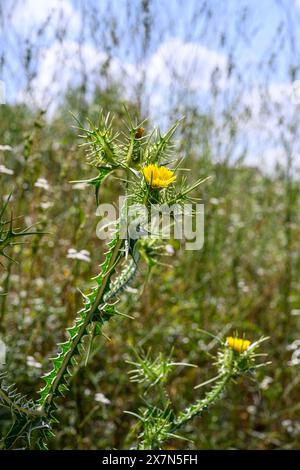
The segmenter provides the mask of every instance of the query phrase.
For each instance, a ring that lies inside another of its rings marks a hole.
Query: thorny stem
[[[132,156],[134,144],[134,137],[132,137],[131,140],[126,159],[126,164],[129,166],[131,163]]]
[[[92,305],[86,317],[84,322],[81,327],[78,334],[74,339],[72,346],[68,352],[61,366],[59,371],[54,380],[51,387],[51,393],[47,397],[45,401],[42,405],[42,410],[44,411],[46,407],[50,407],[55,397],[55,393],[60,383],[61,379],[69,365],[75,350],[85,333],[87,327],[90,323],[99,306],[101,303],[105,289],[110,278],[112,273],[112,269],[118,257],[121,248],[123,243],[123,239],[119,239],[116,244],[113,251],[106,273],[98,290],[97,296]]]
[[[10,398],[8,394],[6,394],[0,387],[0,397],[3,402],[4,403],[5,403],[7,407],[12,408],[16,410],[20,413],[21,413],[32,416],[32,415],[36,415],[39,416],[40,414],[41,413],[37,410],[28,409],[22,406],[20,406]]]
[[[211,405],[220,397],[231,378],[231,374],[224,374],[216,384],[212,388],[202,400],[198,400],[193,404],[188,407],[182,412],[179,415],[177,419],[176,419],[172,428],[172,432],[176,431],[190,420],[200,414],[204,411]]]
[[[145,440],[139,445],[138,449],[146,450],[160,448],[168,440],[174,436],[176,432],[188,422],[205,411],[208,407],[212,405],[219,399],[228,383],[232,377],[232,373],[226,373],[219,377],[218,381],[206,395],[202,400],[198,400],[193,404],[188,407],[170,422],[161,423],[161,428],[157,428],[156,422],[154,425],[155,427],[150,434],[152,435],[150,441]],[[162,436],[160,432],[165,425],[165,432]]]

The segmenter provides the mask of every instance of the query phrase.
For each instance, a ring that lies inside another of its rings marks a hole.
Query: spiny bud
[[[144,136],[145,129],[143,127],[139,127],[136,132],[135,135],[135,139],[139,139],[142,138],[143,134]]]

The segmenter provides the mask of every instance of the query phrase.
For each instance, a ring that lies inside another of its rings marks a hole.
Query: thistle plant
[[[227,337],[225,341],[218,338],[219,346],[215,361],[218,371],[217,375],[211,379],[196,386],[195,390],[213,383],[212,387],[207,391],[205,395],[178,413],[174,408],[165,387],[169,374],[173,368],[180,365],[193,366],[189,364],[172,362],[170,358],[166,359],[161,355],[154,360],[150,358],[149,353],[145,355],[137,355],[137,361],[127,361],[135,367],[129,373],[131,381],[140,383],[145,387],[143,392],[144,406],[137,412],[126,412],[138,419],[137,430],[137,440],[136,449],[162,449],[166,442],[172,439],[186,439],[178,433],[187,423],[196,417],[201,415],[218,401],[224,394],[231,382],[235,382],[241,376],[250,375],[253,379],[256,369],[265,366],[268,362],[257,363],[258,358],[266,355],[256,352],[260,346],[267,338],[263,337],[252,343],[246,339],[235,337]],[[154,403],[149,397],[149,389],[158,388],[158,397]]]
[[[100,272],[93,280],[93,286],[88,294],[83,294],[83,307],[78,313],[73,326],[67,329],[68,340],[58,345],[59,349],[58,355],[52,361],[52,369],[44,377],[44,384],[37,402],[28,401],[6,385],[6,377],[3,377],[1,392],[2,403],[10,408],[13,420],[11,429],[3,440],[3,448],[19,446],[27,448],[47,446],[47,439],[52,432],[53,424],[57,423],[56,408],[56,400],[67,393],[74,368],[78,360],[84,353],[86,336],[91,341],[102,333],[102,326],[113,317],[127,315],[115,309],[120,293],[134,278],[141,258],[145,260],[150,268],[157,262],[157,258],[163,253],[163,244],[160,240],[145,236],[132,238],[129,231],[121,234],[121,225],[124,218],[135,204],[141,204],[145,207],[148,215],[153,204],[163,204],[168,206],[194,200],[191,194],[204,180],[200,179],[189,185],[184,177],[178,182],[180,159],[175,158],[173,136],[180,122],[176,122],[165,134],[158,129],[146,134],[143,123],[134,123],[126,110],[126,132],[122,133],[114,131],[111,117],[101,115],[98,125],[88,122],[87,128],[79,124],[81,136],[84,140],[82,145],[86,147],[87,160],[97,173],[95,177],[84,182],[94,187],[97,205],[100,199],[100,190],[102,182],[113,175],[119,177],[124,185],[125,201],[119,218],[115,224],[113,236],[108,244],[108,250],[100,267]],[[138,224],[139,229],[146,224],[147,220],[140,220]],[[5,246],[5,237],[1,247],[2,253]],[[148,235],[144,228],[140,233]],[[14,232],[8,231],[10,238]],[[34,429],[36,437],[32,438]]]
[[[149,133],[145,133],[144,122],[134,122],[126,111],[125,133],[118,133],[113,128],[113,123],[109,116],[101,116],[97,126],[89,122],[87,128],[79,124],[88,162],[97,174],[84,182],[88,185],[94,187],[97,205],[101,199],[100,192],[103,181],[110,177],[119,178],[124,188],[124,199],[118,219],[113,224],[113,233],[99,273],[94,279],[90,292],[83,294],[83,306],[75,318],[73,326],[67,329],[68,338],[64,343],[58,344],[59,353],[52,360],[52,369],[43,377],[44,383],[37,401],[29,400],[21,395],[14,387],[7,385],[7,373],[1,376],[0,403],[11,410],[13,424],[1,441],[4,448],[47,448],[47,440],[52,434],[58,422],[57,412],[57,400],[68,392],[76,364],[84,357],[89,360],[85,350],[87,344],[89,350],[94,339],[102,334],[103,325],[116,316],[128,316],[116,308],[120,294],[132,281],[136,275],[142,260],[146,262],[150,271],[159,261],[159,257],[165,253],[163,240],[150,232],[149,219],[153,206],[162,205],[166,207],[196,200],[191,192],[205,181],[200,179],[189,184],[184,176],[180,178],[180,159],[176,158],[173,137],[180,122],[176,122],[165,134],[157,129]],[[131,379],[146,384],[149,388],[160,387],[160,405],[148,405],[138,416],[142,428],[136,448],[141,449],[161,448],[165,441],[177,435],[177,431],[193,418],[199,415],[219,398],[227,385],[241,375],[251,372],[261,365],[256,364],[256,350],[264,338],[252,344],[246,340],[228,337],[226,343],[222,342],[217,358],[218,374],[214,379],[215,383],[207,395],[176,415],[165,389],[168,374],[176,364],[169,358],[165,361],[162,356],[153,361],[148,355],[137,360]],[[4,249],[13,244],[16,238],[31,233],[27,230],[14,232],[11,221],[0,223],[0,255],[8,256]],[[134,221],[134,237],[127,216],[136,205],[145,207],[145,212]]]
[[[18,392],[15,386],[7,384],[7,373],[1,371],[0,376],[0,405],[10,410],[12,417],[12,426],[2,440],[3,448],[11,448],[14,444],[16,436],[23,435],[25,428],[28,442],[30,442],[31,436],[34,429],[43,428],[47,426],[40,418],[40,414],[37,410],[37,406],[33,401],[28,399]],[[12,257],[11,252],[14,246],[22,244],[25,237],[32,235],[43,235],[43,232],[32,230],[32,227],[27,227],[22,229],[16,226],[16,220],[11,213],[10,217],[6,216],[11,198],[11,193],[0,208],[0,265],[4,270],[6,266],[2,263],[2,259],[6,259],[10,262],[17,262]],[[7,292],[4,292],[0,295],[7,295]]]
[[[32,227],[27,227],[24,229],[20,229],[15,227],[15,219],[12,213],[9,218],[5,217],[12,194],[10,194],[6,199],[4,203],[0,207],[0,264],[4,267],[1,261],[1,257],[11,261],[14,261],[8,253],[9,249],[16,245],[23,243],[22,240],[24,237],[32,235],[42,235],[42,232],[36,231],[31,231]]]

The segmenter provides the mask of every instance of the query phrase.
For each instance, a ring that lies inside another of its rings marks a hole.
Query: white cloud
[[[74,8],[69,0],[43,0],[39,1],[35,0],[21,0],[13,3],[12,14],[9,20],[9,28],[16,32],[25,38],[29,37],[40,28],[45,27],[54,26],[56,28],[59,24],[61,28],[66,27],[71,34],[74,35],[78,34],[80,25],[80,18],[78,13]]]
[[[66,40],[62,43],[55,41],[49,46],[40,50],[38,62],[37,73],[31,84],[32,92],[30,96],[21,89],[18,97],[18,101],[26,101],[29,105],[33,103],[38,106],[47,110],[49,116],[51,116],[59,104],[67,91],[81,84],[83,79],[86,79],[87,97],[91,95],[96,86],[101,86],[103,79],[101,76],[101,69],[108,57],[107,54],[102,51],[97,50],[90,44],[79,45],[77,41],[71,40]],[[132,90],[130,86],[136,83],[138,74],[135,68],[132,64],[122,63],[117,59],[110,59],[107,71],[109,83],[117,82],[122,84],[129,97]]]
[[[96,85],[102,85],[101,68],[108,58],[104,50],[98,50],[87,40],[80,48],[78,41],[81,20],[79,12],[75,9],[70,0],[50,0],[37,2],[36,0],[19,0],[12,16],[12,29],[16,29],[21,36],[31,35],[50,19],[46,31],[46,40],[41,44],[37,43],[37,73],[32,84],[33,96],[25,96],[24,91],[20,90],[18,99],[34,103],[49,110],[50,115],[55,110],[61,99],[69,89],[81,83],[83,66],[87,82],[87,89],[91,93]],[[120,82],[127,98],[134,98],[139,83],[143,80],[144,91],[149,99],[150,113],[152,118],[161,122],[163,114],[167,114],[169,105],[173,97],[191,95],[194,103],[202,101],[208,103],[211,96],[210,89],[213,73],[217,78],[218,88],[221,92],[220,105],[215,103],[213,111],[216,115],[216,122],[220,129],[220,137],[226,147],[226,137],[230,145],[231,138],[224,126],[224,118],[222,114],[222,106],[227,106],[227,100],[223,100],[222,95],[226,96],[228,83],[226,72],[227,61],[226,56],[197,42],[186,42],[178,37],[173,37],[160,44],[149,58],[138,64],[114,57],[109,60],[108,82]],[[295,101],[295,87],[288,83],[271,83],[264,89],[255,86],[241,90],[240,104],[234,112],[238,121],[239,143],[250,142],[247,162],[267,168],[273,167],[276,161],[282,161],[282,152],[278,135],[278,117],[281,113],[287,120],[292,120],[298,105]],[[67,33],[63,41],[59,42],[53,33],[58,24],[62,27],[66,27]],[[247,105],[251,110],[252,116],[244,121],[237,114]],[[236,91],[238,85],[233,83],[231,88]],[[297,6],[300,6],[300,0],[297,0]]]
[[[284,158],[284,153],[282,147],[278,146],[273,146],[275,147],[270,146],[269,148],[262,149],[258,147],[255,153],[249,153],[246,160],[247,164],[255,166],[261,168],[264,172],[268,174],[272,174],[274,170],[277,163],[282,165],[285,163]]]
[[[53,108],[59,103],[60,99],[70,87],[78,85],[81,76],[82,66],[84,65],[85,72],[89,77],[96,72],[97,68],[101,66],[105,58],[104,54],[87,45],[79,47],[77,41],[67,40],[62,44],[56,40],[49,48],[42,49],[40,53],[38,72],[32,84],[36,104],[42,107],[47,107],[51,104]]]
[[[78,85],[82,76],[82,65],[87,79],[87,89],[91,90],[101,83],[100,70],[107,57],[105,52],[95,48],[87,37],[83,45],[79,48],[78,39],[81,28],[81,13],[73,5],[71,0],[8,0],[10,14],[4,15],[9,19],[6,25],[6,34],[15,45],[11,60],[15,76],[22,67],[20,60],[24,57],[26,45],[25,39],[29,38],[34,46],[34,57],[35,77],[32,83],[30,96],[25,96],[24,89],[17,90],[18,100],[25,100],[53,110],[57,105],[64,94],[70,87]],[[160,44],[152,56],[141,63],[131,62],[114,57],[110,58],[108,73],[110,82],[119,81],[127,98],[135,98],[138,86],[145,76],[144,90],[151,99],[151,111],[160,110],[166,106],[166,97],[170,96],[170,91],[175,94],[188,92],[199,93],[208,91],[212,74],[217,68],[220,73],[219,85],[224,82],[223,78],[226,65],[226,57],[195,42],[185,42],[176,36]],[[61,42],[57,37],[57,29],[65,34]],[[43,34],[38,35],[39,29]],[[12,93],[16,93],[12,86]]]
[[[271,83],[263,87],[253,87],[249,90],[245,91],[242,97],[240,105],[240,109],[236,111],[236,117],[238,124],[239,142],[247,143],[249,152],[246,158],[247,163],[258,166],[267,173],[273,172],[277,164],[284,166],[287,164],[287,157],[289,156],[291,165],[295,171],[299,167],[300,161],[300,146],[297,137],[299,130],[299,121],[298,117],[300,109],[300,102],[297,89],[295,95],[295,83]],[[248,119],[244,119],[241,111],[246,105],[251,111],[251,115]]]
[[[226,65],[226,57],[205,47],[198,43],[194,42],[185,42],[178,38],[172,38],[159,46],[159,47],[147,63],[149,80],[157,82],[162,86],[168,87],[176,81],[186,88],[192,91],[207,90],[209,87],[212,73],[217,69],[223,76]]]
[[[143,76],[143,70],[146,70],[144,87],[146,92],[151,98],[151,113],[160,112],[167,106],[167,98],[171,90],[177,93],[189,91],[202,93],[208,90],[212,73],[217,67],[223,76],[226,62],[225,57],[196,43],[187,43],[175,38],[160,45],[150,58],[139,64],[121,62],[117,57],[110,59],[109,67],[107,72],[111,83],[115,81],[120,83],[127,98],[134,98],[137,87]],[[67,39],[62,42],[54,41],[48,46],[39,51],[37,74],[32,84],[33,96],[25,97],[22,91],[19,95],[19,100],[33,101],[38,105],[53,111],[67,90],[79,84],[82,77],[82,67],[84,69],[87,80],[87,87],[91,92],[96,85],[101,85],[100,70],[107,58],[106,52],[97,50],[88,42],[81,46],[75,40]]]

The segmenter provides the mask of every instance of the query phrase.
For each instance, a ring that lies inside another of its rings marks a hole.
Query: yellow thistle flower
[[[176,176],[173,171],[164,166],[159,167],[154,164],[149,164],[148,166],[144,167],[142,171],[148,185],[154,188],[164,188],[168,186],[176,180]]]
[[[226,340],[226,342],[230,349],[231,349],[239,353],[241,353],[248,349],[249,345],[250,347],[251,342],[248,340],[243,339],[234,337],[227,337]]]

